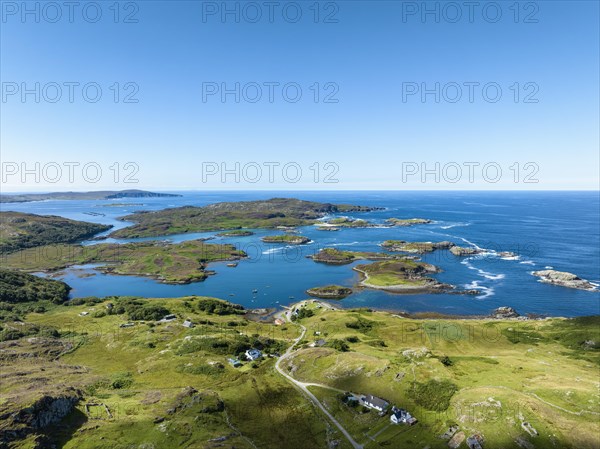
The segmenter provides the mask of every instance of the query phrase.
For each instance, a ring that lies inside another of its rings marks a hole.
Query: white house
[[[409,412],[403,409],[399,409],[394,406],[392,410],[392,414],[390,417],[390,421],[394,424],[398,424],[402,423],[412,425],[416,423],[417,421]]]
[[[363,405],[364,405],[369,408],[377,410],[381,412],[382,412],[388,408],[389,404],[389,403],[382,399],[371,395],[370,395],[363,397],[362,402],[363,400]]]
[[[260,350],[256,349],[250,349],[245,352],[245,356],[250,360],[253,361],[262,357],[262,354]]]
[[[192,321],[188,319],[186,319],[183,323],[182,325],[187,328],[193,328],[194,326],[194,325]]]

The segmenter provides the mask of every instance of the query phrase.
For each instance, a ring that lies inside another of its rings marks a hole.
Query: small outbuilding
[[[252,349],[247,350],[245,353],[245,356],[249,359],[247,360],[253,361],[258,359],[262,357],[262,354],[260,350],[252,348]]]

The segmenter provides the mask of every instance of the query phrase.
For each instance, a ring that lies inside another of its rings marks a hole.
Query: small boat
[[[226,266],[229,267],[237,267],[238,265],[238,263],[227,263]]]
[[[289,299],[295,299],[295,297],[293,296],[289,296]]]
[[[258,293],[258,289],[254,289],[253,291],[252,289],[252,293]]]
[[[230,293],[229,296],[231,297],[236,295],[234,293]]]

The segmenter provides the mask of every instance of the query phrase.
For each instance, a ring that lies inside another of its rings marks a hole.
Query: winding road
[[[276,370],[305,394],[330,420],[342,433],[354,448],[355,449],[363,449],[363,445],[356,442],[349,433],[331,414],[321,403],[314,394],[308,390],[308,386],[317,386],[343,392],[343,391],[324,385],[313,383],[306,383],[298,381],[284,371],[284,370],[281,366],[282,362],[288,359],[295,347],[304,337],[306,333],[306,327],[299,324],[302,329],[302,333],[287,350],[277,361],[275,365]]]

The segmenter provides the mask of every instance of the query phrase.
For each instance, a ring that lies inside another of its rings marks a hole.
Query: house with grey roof
[[[372,395],[369,395],[362,398],[363,405],[369,408],[377,410],[381,412],[385,411],[389,406],[388,402],[380,398],[376,397]]]

